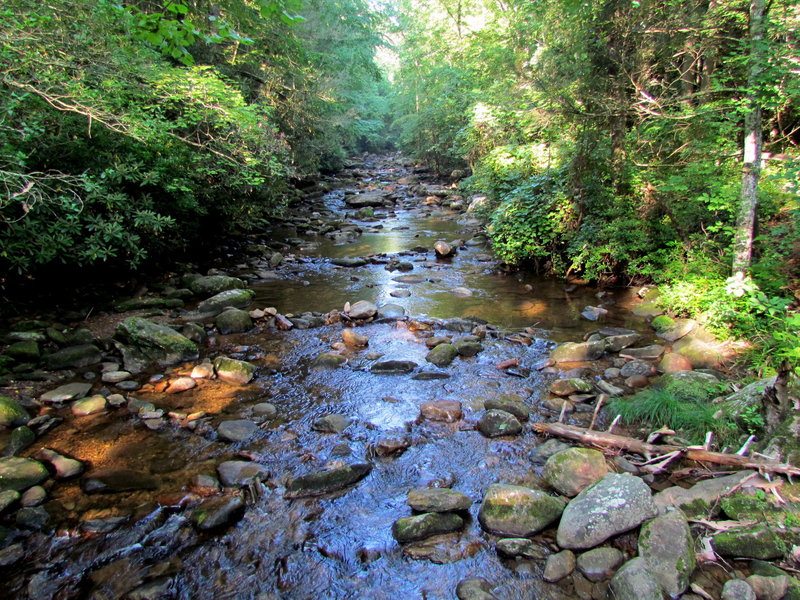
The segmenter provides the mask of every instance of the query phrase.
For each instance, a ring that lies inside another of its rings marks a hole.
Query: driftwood
[[[787,464],[783,464],[772,461],[762,461],[733,454],[713,452],[700,448],[686,447],[662,444],[651,444],[632,438],[609,433],[590,430],[574,426],[557,423],[535,423],[532,428],[538,433],[570,439],[587,445],[625,450],[645,456],[653,456],[664,455],[678,452],[682,457],[692,460],[736,467],[742,469],[752,469],[764,472],[800,476],[800,468]]]

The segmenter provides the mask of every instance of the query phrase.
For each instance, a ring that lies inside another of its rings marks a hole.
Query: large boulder
[[[488,488],[479,512],[479,521],[483,528],[490,533],[506,537],[529,537],[542,530],[558,519],[564,509],[564,502],[543,492],[520,486],[504,484],[493,484]]]
[[[199,354],[197,346],[187,338],[169,327],[137,317],[129,317],[118,324],[115,332],[116,344],[123,356],[124,365],[126,370],[132,373],[139,373],[152,363],[163,366],[183,361],[196,359]]]
[[[643,524],[638,541],[639,556],[646,561],[648,569],[659,583],[666,594],[673,598],[677,598],[688,588],[691,575],[696,565],[694,543],[686,516],[680,510],[670,510]]]
[[[575,496],[587,487],[602,479],[609,471],[603,454],[597,450],[582,448],[569,448],[550,457],[545,464],[544,473],[544,478],[547,483],[561,494],[570,497]]]
[[[595,547],[612,537],[635,528],[645,521],[655,517],[657,512],[649,487],[640,478],[626,474],[618,474],[610,473],[594,485],[580,492],[564,511],[557,532],[557,542],[561,548],[576,549],[586,549]]]
[[[254,290],[244,289],[234,289],[221,292],[207,299],[199,304],[197,308],[198,313],[214,316],[220,313],[227,307],[242,309],[247,308],[251,304],[255,294]]]

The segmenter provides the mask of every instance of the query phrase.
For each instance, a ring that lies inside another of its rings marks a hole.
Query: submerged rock
[[[245,513],[245,506],[243,500],[238,496],[224,496],[204,501],[201,505],[192,511],[191,516],[192,520],[200,531],[211,531],[218,530],[231,525],[239,521]]]
[[[81,488],[88,493],[115,493],[140,490],[154,490],[158,488],[158,481],[151,475],[143,472],[125,468],[115,468],[114,467],[95,470],[81,480]]]
[[[471,578],[463,580],[457,585],[456,594],[459,600],[497,600],[497,598],[491,591],[493,586],[483,578]]]
[[[225,421],[220,424],[217,430],[218,436],[225,441],[234,442],[242,442],[247,441],[254,437],[259,430],[257,424],[252,421],[243,419],[235,420]]]
[[[341,433],[352,423],[352,419],[344,415],[338,414],[329,414],[317,419],[312,425],[313,430],[325,433]]]
[[[393,375],[400,374],[407,374],[412,372],[418,365],[414,361],[400,360],[385,360],[387,361],[376,362],[370,369],[370,371],[375,374]]]
[[[371,463],[356,463],[349,465],[343,466],[296,477],[286,486],[285,498],[300,498],[321,495],[342,489],[354,484],[368,475],[372,469]]]
[[[461,403],[457,401],[446,400],[441,401],[425,402],[420,405],[420,413],[423,418],[434,421],[453,422],[459,420],[462,416],[462,410]]]

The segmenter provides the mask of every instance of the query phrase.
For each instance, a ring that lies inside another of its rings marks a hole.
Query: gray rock
[[[217,357],[214,361],[214,367],[218,378],[223,381],[236,385],[246,385],[253,379],[255,372],[255,366],[250,363],[226,357]]]
[[[655,368],[652,363],[641,360],[631,360],[622,367],[620,371],[620,375],[625,378],[633,376],[648,376],[655,373]]]
[[[418,366],[416,362],[405,360],[385,360],[387,361],[376,362],[370,369],[370,371],[375,374],[393,375],[398,374],[406,374],[410,373]]]
[[[436,346],[428,352],[425,360],[439,367],[444,367],[449,366],[458,354],[456,347],[452,344],[444,343]]]
[[[241,419],[227,421],[220,423],[217,430],[218,436],[225,441],[234,442],[242,442],[250,440],[259,430],[257,424],[248,420]]]
[[[198,350],[195,344],[171,328],[137,317],[131,317],[118,324],[115,334],[117,346],[122,353],[125,369],[132,373],[139,373],[152,363],[163,366],[197,358]]]
[[[458,600],[497,600],[497,597],[491,593],[492,585],[484,579],[480,578],[472,578],[463,580],[457,585],[456,592]]]
[[[636,557],[623,565],[610,581],[610,588],[616,600],[663,600],[662,591],[659,584],[649,571],[646,562],[641,557]]]
[[[468,510],[472,503],[472,501],[465,493],[447,488],[416,488],[409,491],[407,499],[407,504],[415,511],[426,513],[458,511]]]
[[[221,292],[205,300],[198,305],[197,310],[199,314],[215,316],[220,313],[227,307],[242,309],[248,308],[252,302],[255,295],[254,291],[247,289],[234,289]]]
[[[637,333],[624,333],[626,334],[612,335],[603,339],[603,342],[607,351],[612,352],[617,352],[634,344],[641,340],[642,336]]]
[[[488,399],[484,401],[484,408],[487,410],[500,410],[511,414],[519,420],[523,422],[529,420],[530,411],[529,407],[524,402],[521,397],[513,394],[502,394],[502,395]]]
[[[71,409],[72,414],[77,417],[86,416],[103,412],[105,412],[107,405],[106,397],[99,395],[88,397],[76,401],[72,404]]]
[[[412,380],[425,381],[430,381],[446,379],[450,378],[452,376],[448,373],[443,371],[433,370],[422,370],[412,376]]]
[[[285,498],[298,498],[321,495],[351,486],[365,477],[371,472],[373,466],[369,463],[356,463],[349,465],[343,466],[296,477],[286,486]]]
[[[605,351],[605,344],[601,341],[593,341],[580,343],[567,342],[560,345],[552,351],[550,357],[555,363],[568,362],[572,362],[591,361],[599,359]]]
[[[581,492],[565,509],[558,528],[557,541],[560,547],[570,549],[588,549],[599,545],[611,537],[628,531],[638,526],[645,521],[656,516],[656,509],[649,487],[640,478],[627,474],[616,474],[610,473],[597,483]]]
[[[30,417],[25,409],[15,400],[6,396],[0,396],[0,428],[12,428],[27,424]]]
[[[245,282],[238,278],[222,275],[211,275],[209,276],[203,276],[187,278],[186,284],[193,294],[200,296],[206,296],[215,295],[225,291],[245,288]]]
[[[787,575],[777,576],[763,576],[754,574],[748,577],[746,581],[753,591],[759,600],[781,600],[786,596],[789,587],[790,579]]]
[[[697,323],[693,320],[689,319],[674,319],[671,323],[667,323],[665,327],[659,328],[657,331],[657,336],[669,342],[674,342],[684,337],[693,331],[697,327]]]
[[[401,305],[390,303],[388,303],[381,306],[378,311],[378,317],[390,319],[395,318],[401,318],[405,316],[405,310]]]
[[[231,525],[239,521],[245,513],[245,506],[243,500],[238,496],[224,496],[204,501],[201,505],[192,511],[191,516],[192,520],[200,531],[214,531],[222,529]]]
[[[253,329],[253,322],[248,312],[238,309],[230,309],[222,312],[216,317],[214,323],[220,333],[224,335],[236,333],[243,333]]]
[[[332,258],[331,263],[338,266],[355,268],[353,267],[361,267],[367,265],[367,260],[363,258],[359,257],[341,257],[337,258]]]
[[[645,359],[654,360],[658,358],[663,354],[665,350],[664,346],[655,344],[637,348],[627,348],[621,351],[620,352],[620,356],[628,357],[634,359]]]
[[[561,494],[570,497],[575,496],[587,487],[602,479],[609,471],[603,454],[596,450],[584,448],[569,448],[550,457],[547,461],[544,468],[544,478],[547,483]]]
[[[693,369],[713,369],[718,367],[723,363],[723,358],[719,348],[716,344],[708,342],[701,338],[689,335],[676,342],[673,346],[673,350],[687,358],[691,362]]]
[[[50,476],[44,465],[37,461],[29,458],[13,457],[0,458],[0,492],[8,490],[23,491],[33,486],[41,483]]]
[[[462,407],[460,402],[452,400],[444,400],[440,401],[426,402],[420,405],[420,413],[423,418],[434,421],[451,422],[458,421],[462,416]]]
[[[227,487],[240,487],[244,485],[253,478],[258,477],[263,481],[267,479],[269,475],[267,468],[260,464],[252,462],[238,460],[224,461],[216,467],[221,483]]]
[[[25,341],[20,341],[13,343],[5,349],[5,355],[13,358],[19,362],[37,362],[40,356],[40,350],[39,345],[36,341],[30,340]]]
[[[442,258],[449,257],[455,254],[456,250],[453,246],[442,240],[440,240],[434,243],[434,250],[437,257]]]
[[[54,470],[56,479],[68,479],[79,475],[84,471],[84,466],[82,462],[75,459],[66,457],[51,449],[47,448],[43,448],[37,455],[42,459],[50,463]]]
[[[688,588],[691,575],[696,565],[693,539],[685,514],[674,508],[643,524],[638,541],[639,556],[645,560],[648,568],[666,594],[673,598],[677,598]]]
[[[545,558],[545,549],[540,545],[527,538],[504,538],[497,541],[496,548],[500,555],[511,558],[520,557],[530,559],[541,559]]]
[[[543,573],[544,582],[554,583],[568,576],[574,571],[576,562],[574,553],[569,550],[562,550],[564,551],[548,556]]]
[[[17,543],[9,546],[0,550],[0,567],[7,567],[12,566],[20,561],[25,555],[25,550],[23,544]]]
[[[259,403],[253,406],[253,415],[262,419],[271,419],[277,417],[277,409],[274,404],[266,402],[262,402],[264,403]]]
[[[65,348],[47,356],[45,362],[48,369],[55,370],[69,368],[79,368],[86,367],[101,362],[102,355],[97,347],[92,344],[84,344]]]
[[[744,579],[732,579],[725,582],[722,591],[721,600],[756,600],[756,595],[752,587]]]
[[[515,416],[502,410],[488,410],[482,415],[477,424],[477,428],[480,433],[487,437],[495,437],[507,435],[518,435],[522,430],[522,426]]]
[[[537,464],[543,464],[552,456],[557,453],[570,448],[571,446],[555,438],[551,438],[533,449],[530,456],[532,461]]]
[[[577,561],[577,568],[590,582],[598,582],[606,579],[612,576],[615,571],[624,561],[624,555],[619,549],[608,547],[600,547],[585,552],[578,556]]]
[[[104,383],[110,383],[114,384],[131,378],[132,374],[126,371],[115,370],[111,371],[102,372],[101,379]]]
[[[539,491],[515,485],[493,484],[488,488],[479,512],[479,520],[482,527],[487,531],[494,534],[509,537],[529,537],[542,530],[558,519],[564,509],[564,501]]]
[[[347,314],[352,319],[360,320],[361,319],[368,319],[375,316],[378,310],[375,304],[365,300],[361,300],[356,302],[350,306],[350,309]]]
[[[341,433],[352,423],[352,419],[340,414],[329,414],[317,419],[312,425],[313,430],[325,433]]]
[[[392,526],[392,535],[399,543],[406,543],[421,540],[433,536],[457,531],[463,527],[464,521],[460,516],[452,513],[424,513],[424,514],[398,519]]]

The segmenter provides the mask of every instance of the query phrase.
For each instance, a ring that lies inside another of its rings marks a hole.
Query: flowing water
[[[166,411],[207,412],[207,423],[193,431],[168,424],[153,432],[123,409],[78,419],[65,415],[66,422],[36,442],[89,463],[92,469],[126,468],[156,480],[156,489],[86,495],[75,480],[52,485],[46,506],[56,529],[24,537],[24,558],[6,574],[3,595],[18,598],[352,599],[452,599],[458,582],[467,577],[486,577],[499,599],[577,597],[570,584],[556,585],[542,582],[543,560],[500,559],[494,547],[495,537],[482,531],[476,515],[488,485],[500,482],[540,487],[541,468],[529,456],[540,441],[526,424],[521,436],[487,439],[474,429],[486,398],[516,393],[530,406],[532,421],[557,418],[543,407],[549,376],[535,369],[557,340],[578,340],[598,325],[579,317],[585,305],[605,304],[611,312],[602,324],[644,329],[625,309],[630,299],[625,291],[596,296],[596,290],[581,287],[567,294],[564,283],[500,270],[482,239],[478,222],[461,212],[426,203],[412,184],[397,183],[411,176],[410,167],[396,159],[374,158],[361,169],[328,182],[331,189],[299,206],[297,214],[267,233],[270,241],[288,240],[279,280],[253,280],[257,307],[274,306],[281,314],[326,313],[358,300],[401,305],[411,319],[380,319],[356,328],[370,339],[365,350],[339,349],[348,361],[336,370],[314,367],[315,358],[341,340],[342,324],[284,331],[263,325],[245,334],[217,336],[204,353],[246,359],[258,366],[256,381],[242,388],[209,379],[181,394],[165,394],[158,385],[146,384],[135,396]],[[188,516],[202,498],[188,487],[196,474],[214,475],[218,463],[239,457],[260,463],[270,471],[263,484],[243,493],[248,505],[241,521],[220,533],[199,533]],[[409,489],[420,486],[449,487],[465,492],[473,501],[464,530],[404,548],[392,538],[392,522],[412,513],[405,502]],[[465,317],[482,326],[484,351],[444,368],[447,379],[421,380],[406,375],[378,375],[369,371],[376,360],[409,360],[425,367],[426,335],[464,336]],[[369,460],[374,468],[364,480],[342,491],[311,499],[285,499],[285,486],[292,477],[331,466]],[[215,426],[228,419],[252,418],[252,405],[267,400],[277,406],[277,416],[263,424],[255,440],[234,444],[217,439]],[[344,202],[346,191],[366,187],[390,190],[398,200],[393,207],[376,209],[374,218],[355,220]],[[454,399],[462,402],[464,417],[453,424],[420,419],[421,402]],[[307,233],[314,222],[335,219],[356,224],[362,232],[348,240]],[[345,414],[354,422],[340,434],[312,431],[311,424],[323,414]],[[454,257],[436,260],[431,248],[437,239],[467,241]],[[93,533],[86,520],[125,517],[125,524],[109,533]],[[387,438],[401,439],[408,448],[400,454],[382,457],[374,450]],[[339,267],[330,261],[341,257],[369,257],[365,267]],[[552,530],[536,538],[545,555],[554,549]],[[193,365],[183,365],[165,374],[169,378],[188,373]],[[513,358],[520,363],[511,370],[500,370],[495,365]],[[580,411],[570,418],[582,423],[592,415]],[[410,262],[411,271],[396,271],[397,262]],[[247,263],[238,270],[245,275],[254,270]]]

